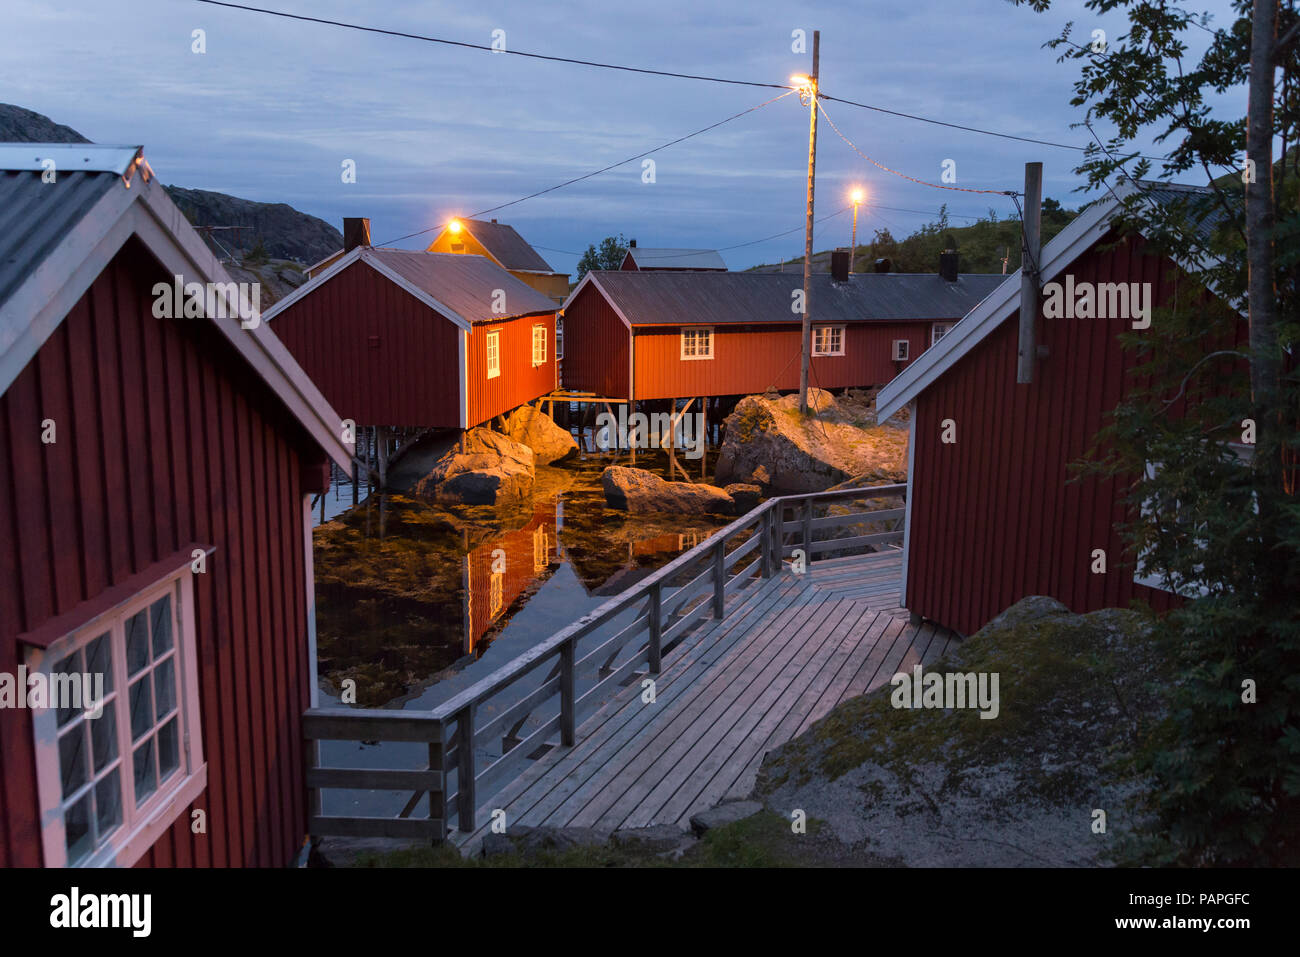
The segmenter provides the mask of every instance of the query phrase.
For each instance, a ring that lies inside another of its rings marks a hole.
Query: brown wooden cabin
[[[638,401],[700,396],[732,396],[799,388],[802,319],[796,310],[802,291],[802,275],[760,272],[656,271],[589,271],[565,303],[566,352],[563,379],[565,389]],[[813,337],[810,384],[825,389],[882,385],[898,374],[1006,277],[956,273],[955,262],[949,275],[878,273],[848,275],[846,259],[843,273],[814,275],[811,293]]]
[[[486,422],[556,389],[558,377],[555,350],[556,303],[483,256],[380,249],[360,244],[268,311],[265,318],[340,414],[363,426],[466,429]]]
[[[339,441],[339,417],[272,332],[232,301],[227,275],[155,179],[139,148],[0,143],[0,579],[0,866],[288,866],[308,832],[301,714],[314,703],[316,674],[310,499],[327,488],[330,461],[349,469],[352,450]],[[27,670],[26,690],[81,675],[101,677],[60,699],[5,700],[5,690],[23,692],[19,669]],[[178,284],[197,283],[190,310],[172,296]]]
[[[913,613],[967,635],[1028,594],[1053,596],[1078,613],[1142,600],[1161,610],[1181,599],[1164,582],[1145,574],[1126,552],[1117,527],[1124,519],[1129,481],[1071,480],[1069,464],[1083,459],[1110,412],[1131,392],[1136,358],[1118,338],[1133,331],[1132,321],[1121,314],[1100,318],[1047,318],[1041,306],[1037,321],[1037,359],[1033,383],[1017,384],[1021,277],[1018,271],[876,397],[880,416],[911,406],[904,603]],[[1042,249],[1042,284],[1150,283],[1152,309],[1180,302],[1187,309],[1229,308],[1202,289],[1183,267],[1156,253],[1139,237],[1120,238],[1110,224],[1119,200],[1109,196],[1085,211]],[[1162,201],[1191,187],[1151,186],[1151,201]],[[1093,549],[1105,550],[1108,571],[1093,573]],[[943,442],[944,421],[954,424],[956,442]]]
[[[568,274],[555,271],[546,261],[512,226],[499,223],[495,220],[455,219],[450,222],[426,248],[428,252],[452,253],[483,256],[491,260],[520,281],[544,294],[558,304],[563,303],[569,291]]]

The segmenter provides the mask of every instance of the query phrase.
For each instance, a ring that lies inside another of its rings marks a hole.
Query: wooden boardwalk
[[[469,852],[490,828],[492,809],[504,808],[508,826],[537,825],[611,829],[662,824],[686,825],[692,815],[723,800],[748,794],[765,752],[801,733],[838,703],[886,683],[894,673],[939,658],[957,637],[929,623],[914,627],[899,604],[902,566],[901,549],[815,562],[804,576],[785,571],[746,590],[744,600],[720,620],[710,620],[664,657],[653,703],[643,703],[641,675],[580,724],[574,746],[553,749],[493,796],[483,795],[478,830],[452,838]]]

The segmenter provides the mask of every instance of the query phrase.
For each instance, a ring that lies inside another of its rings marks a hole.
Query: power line
[[[789,84],[768,83],[652,69],[507,49],[498,49],[488,45],[447,39],[286,12],[215,0],[195,0],[201,3],[283,18],[332,26],[358,31],[399,37],[444,45],[542,60],[650,75],[706,81],[725,84],[765,88],[790,89]]]
[[[613,164],[532,193],[525,196],[472,214],[466,218],[476,218],[526,201],[566,187],[596,176],[650,155],[716,128],[769,105],[795,92],[793,89],[705,127],[679,137],[668,142]],[[441,228],[447,224],[443,223],[420,230],[376,245],[385,246]]]
[[[974,189],[940,184],[936,184],[921,180],[886,166],[864,153],[842,132],[826,112],[819,102],[817,108],[825,118],[832,128],[849,147],[861,157],[881,169],[885,171],[915,183],[929,187],[962,192],[1008,196],[1008,191],[1002,190]]]

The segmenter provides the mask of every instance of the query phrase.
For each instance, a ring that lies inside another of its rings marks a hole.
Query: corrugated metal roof
[[[6,327],[11,322],[27,322],[31,317],[10,315],[4,305],[18,288],[60,244],[97,202],[112,189],[126,189],[122,176],[114,172],[58,172],[54,182],[43,182],[41,171],[0,171],[0,314]]]
[[[1226,221],[1227,215],[1213,188],[1145,180],[1139,183],[1145,198],[1159,205],[1176,210],[1184,216],[1194,238],[1206,246],[1210,246],[1216,234]]]
[[[522,271],[553,273],[552,267],[509,225],[472,219],[461,220],[473,237],[497,259],[506,269]]]
[[[679,269],[726,270],[725,262],[716,250],[707,249],[635,247],[628,249],[628,254],[640,269]]]
[[[802,274],[759,273],[594,271],[588,274],[632,325],[792,323],[801,319],[792,309],[794,291],[802,288]],[[1007,278],[1001,275],[961,274],[956,282],[948,282],[936,274],[855,273],[847,283],[836,283],[828,273],[812,276],[811,315],[817,323],[870,320],[959,320]]]
[[[514,316],[557,312],[555,301],[520,281],[485,256],[369,248],[365,252],[470,322],[493,320]],[[493,312],[497,289],[503,291],[505,313]]]

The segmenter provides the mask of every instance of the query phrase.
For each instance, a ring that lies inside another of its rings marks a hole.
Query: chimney
[[[832,277],[835,282],[847,282],[849,278],[850,251],[837,249],[831,253],[831,269]]]
[[[957,252],[951,249],[941,252],[939,266],[939,275],[944,279],[950,282],[956,282],[958,278],[959,260]]]
[[[634,238],[629,241],[629,248],[637,248],[637,242],[635,238]]]
[[[874,263],[874,272],[879,273],[889,273],[892,269],[892,261],[888,258],[877,258]]]
[[[358,246],[367,246],[371,245],[370,230],[370,222],[368,218],[344,218],[344,252],[349,252]]]

